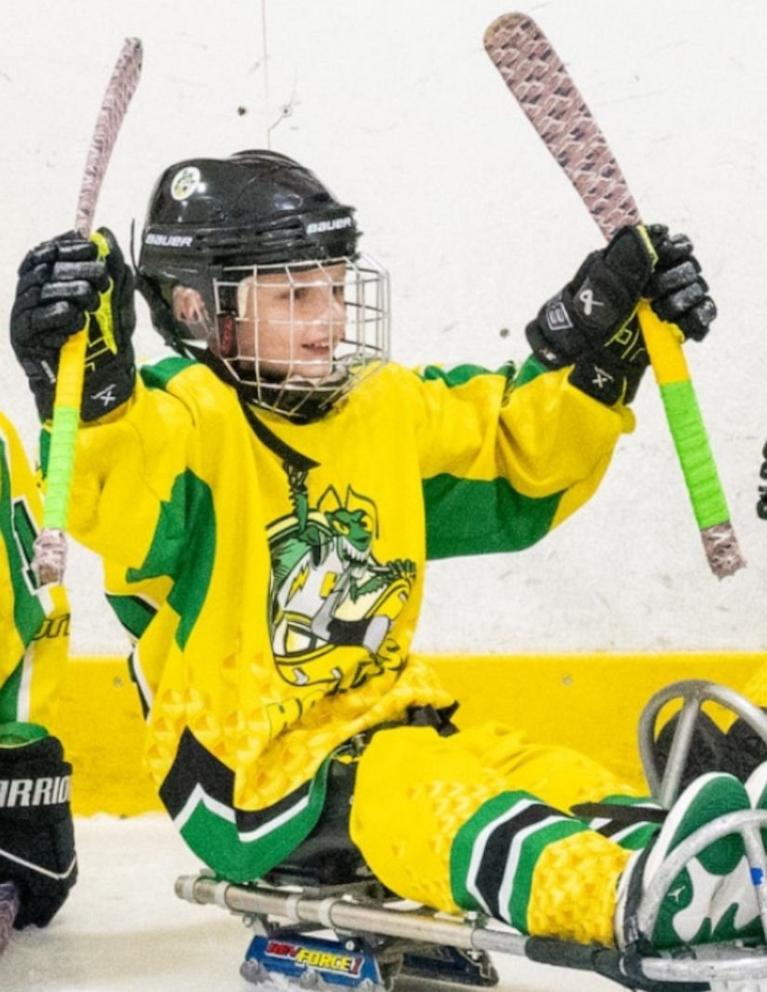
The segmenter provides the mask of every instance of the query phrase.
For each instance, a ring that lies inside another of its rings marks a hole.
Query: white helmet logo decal
[[[181,201],[186,199],[194,193],[200,182],[200,170],[195,166],[187,166],[180,170],[173,178],[170,185],[171,196],[177,201]]]

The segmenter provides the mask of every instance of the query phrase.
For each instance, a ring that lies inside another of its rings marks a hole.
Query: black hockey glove
[[[622,227],[605,248],[588,256],[570,283],[540,310],[538,317],[527,326],[527,337],[535,355],[550,369],[573,365],[569,380],[584,392],[607,405],[632,401],[649,361],[635,312],[641,297],[647,297],[659,317],[679,324],[685,336],[701,340],[716,314],[716,308],[710,299],[689,239],[683,235],[669,237],[667,228],[652,224],[645,235],[638,227]]]
[[[84,327],[90,320],[81,412],[83,421],[93,420],[108,413],[131,395],[136,375],[131,338],[135,327],[134,278],[113,235],[103,227],[89,240],[72,231],[42,243],[28,253],[20,267],[15,300],[11,315],[11,344],[27,375],[42,420],[51,419],[60,349],[69,337]]]
[[[652,274],[643,294],[650,299],[652,308],[661,319],[676,324],[687,339],[702,341],[717,313],[716,305],[708,294],[708,285],[701,273],[701,266],[693,254],[693,244],[685,234],[669,235],[668,228],[662,225],[650,225],[647,229],[658,257]]]
[[[648,361],[638,324],[633,315],[652,274],[656,253],[645,235],[635,227],[624,227],[617,232],[606,247],[589,255],[573,278],[559,294],[545,304],[534,321],[527,326],[527,337],[535,355],[550,369],[573,365],[570,381],[587,394],[611,406],[619,400],[629,402],[634,396]]]
[[[43,736],[28,742],[0,735],[0,881],[11,881],[18,887],[21,905],[14,925],[19,929],[31,924],[46,926],[64,902],[77,877],[73,827],[69,801],[72,766],[64,761],[62,745],[56,737]],[[21,725],[26,731],[31,725]],[[13,726],[6,725],[0,732]]]

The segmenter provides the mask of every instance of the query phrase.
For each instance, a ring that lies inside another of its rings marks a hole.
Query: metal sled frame
[[[671,684],[655,693],[647,703],[640,717],[638,732],[640,756],[644,773],[653,795],[665,808],[669,808],[678,795],[680,783],[689,753],[697,716],[703,704],[707,701],[716,702],[740,717],[767,743],[767,715],[759,708],[732,689],[704,680],[685,680]],[[681,701],[682,706],[663,775],[659,775],[654,754],[655,728],[658,716],[665,705],[676,700]]]
[[[525,935],[478,913],[455,918],[392,898],[375,881],[335,887],[315,887],[301,882],[299,888],[285,890],[291,876],[276,875],[277,884],[260,881],[246,885],[231,884],[204,873],[179,877],[174,888],[178,897],[194,903],[219,905],[243,917],[246,923],[261,934],[331,930],[342,943],[352,938],[370,939],[374,950],[405,952],[426,944],[453,947],[472,952],[518,955],[537,962],[592,971],[629,988],[693,992],[709,988],[709,983],[731,983],[734,989],[747,982],[767,981],[767,946],[747,947],[733,944],[703,945],[662,953],[645,953],[641,935],[652,933],[661,903],[669,887],[687,862],[721,835],[741,833],[755,886],[763,927],[767,934],[767,855],[761,833],[767,834],[767,811],[747,811],[725,815],[695,832],[673,851],[644,894],[637,917],[640,940],[626,950]],[[653,794],[667,805],[674,799],[689,751],[694,721],[702,702],[713,699],[746,720],[767,744],[767,716],[732,690],[704,681],[677,682],[653,696],[640,719],[640,754]],[[681,698],[682,710],[663,777],[658,775],[653,756],[654,727],[658,713],[667,702]]]

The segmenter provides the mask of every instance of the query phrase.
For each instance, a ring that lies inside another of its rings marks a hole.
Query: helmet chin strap
[[[136,288],[144,298],[149,308],[153,325],[160,333],[165,343],[178,352],[189,355],[190,351],[186,343],[188,332],[186,325],[175,319],[166,301],[151,279],[143,275],[140,271],[136,269],[135,278]],[[198,349],[192,349],[196,358]]]
[[[247,382],[237,378],[230,367],[231,363],[208,349],[186,346],[189,355],[208,367],[217,376],[235,389],[244,408],[258,406],[272,411],[300,424],[313,422],[328,413],[338,399],[336,390],[331,390],[326,393],[317,389],[316,380],[287,380],[262,374],[259,382]],[[339,390],[350,373],[343,369],[337,369]],[[286,383],[307,383],[307,389],[286,389]]]

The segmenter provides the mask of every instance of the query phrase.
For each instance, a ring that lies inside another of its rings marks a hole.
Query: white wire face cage
[[[257,404],[297,420],[310,419],[328,410],[355,386],[389,360],[389,284],[387,271],[371,257],[359,256],[297,263],[226,267],[213,279],[217,350],[233,378],[247,387]]]

